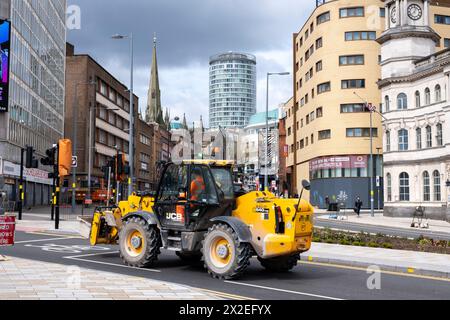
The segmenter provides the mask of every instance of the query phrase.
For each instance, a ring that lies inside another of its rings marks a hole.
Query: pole
[[[89,147],[88,154],[88,200],[92,199],[91,196],[91,184],[92,176],[91,178],[92,172],[92,154],[93,150],[92,141],[92,132],[93,132],[92,128],[94,124],[93,123],[93,108],[91,105],[89,108],[89,135],[88,140],[89,138],[88,149]]]
[[[267,191],[269,190],[268,185],[268,159],[269,139],[269,81],[270,73],[267,73],[267,81],[266,102],[266,137],[265,142],[266,146],[265,155],[265,171],[264,186],[264,190]]]
[[[111,177],[111,167],[108,167],[108,171],[107,188],[107,207],[109,207],[110,197],[110,191],[111,187],[110,189]]]
[[[370,186],[371,190],[370,192],[371,212],[371,216],[374,217],[374,173],[373,152],[373,112],[374,111],[370,110],[370,169],[369,167],[370,173]]]
[[[51,220],[54,221],[55,217],[55,196],[56,180],[54,176],[52,179],[52,194],[51,214]]]
[[[130,172],[130,176],[128,182],[128,194],[130,197],[133,191],[134,175],[134,96],[133,92],[134,78],[134,53],[133,36],[133,32],[130,35],[130,40],[131,62],[131,68],[130,91],[130,128],[129,135],[130,133],[129,140],[129,156]]]
[[[22,220],[23,207],[24,195],[23,185],[24,181],[23,175],[24,161],[24,157],[25,149],[23,148],[21,148],[21,162],[20,169],[19,188],[19,193],[18,212],[18,216],[19,220]]]
[[[77,95],[79,82],[75,85],[75,92],[73,104],[72,108],[73,108],[72,116],[73,118],[73,147],[75,157],[77,154],[77,131],[78,103]],[[76,167],[75,167],[71,169],[73,170],[72,184],[72,214],[76,213],[75,212],[76,202]]]
[[[378,210],[382,209],[381,208],[381,199],[380,195],[381,187],[381,178],[383,175],[382,171],[381,173],[380,171],[380,175],[378,179],[377,189],[378,199]],[[380,148],[377,148],[377,162],[381,161],[380,160]]]
[[[60,187],[59,166],[59,144],[58,144],[55,150],[56,158],[56,165],[54,169],[54,173],[56,178],[56,182],[55,209],[55,229],[57,230],[59,229],[60,217]]]

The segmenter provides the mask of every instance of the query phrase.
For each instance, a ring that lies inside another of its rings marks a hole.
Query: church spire
[[[165,124],[164,122],[163,113],[161,105],[161,95],[159,81],[159,77],[157,59],[157,43],[156,32],[153,39],[153,51],[151,71],[150,86],[149,86],[147,107],[146,114],[146,122],[150,122],[157,123],[161,125]]]
[[[186,116],[184,113],[183,120],[183,124],[182,122],[183,129],[186,129],[187,131],[188,127],[186,117]]]

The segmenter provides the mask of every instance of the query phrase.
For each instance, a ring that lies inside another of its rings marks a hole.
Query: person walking
[[[356,199],[355,203],[355,207],[354,210],[357,215],[358,219],[360,216],[360,214],[363,203],[360,197],[358,196]]]

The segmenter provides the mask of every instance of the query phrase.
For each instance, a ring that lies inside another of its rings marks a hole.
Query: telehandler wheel
[[[258,258],[258,259],[263,267],[267,270],[273,272],[287,272],[293,269],[297,264],[300,259],[300,254],[295,254],[293,255],[285,256],[267,259]]]
[[[155,226],[150,226],[143,218],[133,217],[124,222],[124,226],[120,232],[119,240],[120,252],[120,256],[126,265],[139,268],[152,266],[157,261],[160,250],[159,246],[161,242],[159,232]]]
[[[190,253],[180,252],[176,252],[176,255],[183,261],[187,263],[195,263],[200,262],[202,258],[202,254],[200,253]]]
[[[232,228],[225,224],[216,224],[209,229],[202,244],[202,251],[205,267],[213,278],[230,280],[238,278],[243,274],[249,265],[252,254],[252,250],[249,244],[241,242]]]

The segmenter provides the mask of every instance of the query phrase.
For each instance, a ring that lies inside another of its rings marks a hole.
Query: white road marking
[[[226,283],[244,286],[252,287],[262,289],[275,291],[293,294],[308,296],[318,298],[330,300],[345,300],[343,299],[320,295],[295,291],[288,290],[270,287],[256,285],[238,282],[230,281],[223,281]]]
[[[66,237],[62,238],[52,238],[44,239],[32,240],[20,241],[14,243],[16,244],[33,243],[39,242],[54,241],[62,240],[73,239],[80,239],[77,237]]]
[[[85,259],[81,259],[84,257],[100,256],[101,255],[112,254],[119,253],[119,251],[110,251],[112,252],[99,253],[82,255],[72,256],[62,257],[65,259],[73,260],[78,261],[93,263],[104,265],[114,266],[119,267],[138,270],[144,271],[155,272],[160,273],[161,271],[162,270],[150,269],[133,267],[121,264],[110,263],[106,262],[96,261]]]

